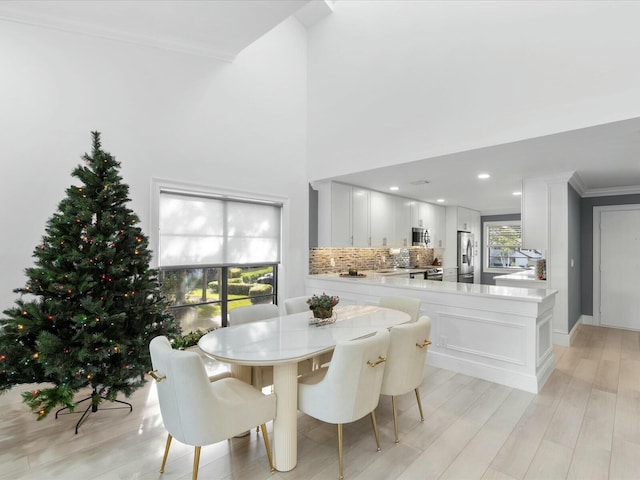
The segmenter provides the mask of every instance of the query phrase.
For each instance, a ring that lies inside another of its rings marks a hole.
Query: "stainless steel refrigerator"
[[[473,234],[462,231],[458,231],[457,240],[458,276],[458,283],[474,283],[473,247]]]

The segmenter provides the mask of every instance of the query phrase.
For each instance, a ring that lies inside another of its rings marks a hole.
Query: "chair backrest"
[[[389,330],[383,329],[368,337],[344,342],[339,342],[336,346],[326,374],[321,382],[324,386],[317,401],[323,405],[323,414],[315,418],[332,423],[348,423],[359,419],[368,414],[376,408],[378,404],[385,366],[385,362],[380,362],[380,358],[386,358],[389,344]]]
[[[207,445],[221,440],[227,437],[219,438],[220,432],[216,430],[216,416],[224,416],[224,412],[220,412],[217,403],[217,399],[212,394],[211,385],[201,358],[197,352],[176,350],[172,348],[167,338],[159,335],[151,340],[149,347],[153,369],[157,371],[157,375],[166,377],[156,383],[161,414],[166,429],[174,438],[183,443],[196,446]]]
[[[412,322],[416,322],[420,315],[421,300],[413,297],[399,296],[387,296],[385,297],[381,297],[379,303],[380,306],[399,310],[409,314]]]
[[[307,296],[301,296],[289,298],[284,300],[284,314],[288,315],[297,313],[308,312],[310,311],[308,302],[306,301],[311,297]]]
[[[263,320],[281,316],[277,305],[271,304],[257,304],[255,305],[247,306],[235,308],[229,311],[228,325],[232,326],[255,321]]]
[[[390,340],[387,363],[385,370],[381,393],[387,395],[400,395],[412,391],[422,383],[424,372],[427,350],[427,346],[419,347],[429,339],[431,327],[431,319],[427,316],[422,316],[415,322],[396,325],[390,329]]]

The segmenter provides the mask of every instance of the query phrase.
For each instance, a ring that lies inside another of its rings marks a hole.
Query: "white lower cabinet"
[[[444,268],[443,271],[443,281],[450,282],[457,282],[458,278],[458,273],[457,268]]]

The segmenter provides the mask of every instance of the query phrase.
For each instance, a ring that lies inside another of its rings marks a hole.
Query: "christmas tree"
[[[181,330],[167,307],[167,301],[160,290],[156,271],[148,268],[151,256],[147,239],[138,225],[139,219],[126,205],[128,201],[128,187],[119,175],[120,164],[108,153],[102,150],[99,132],[92,132],[93,144],[92,155],[83,155],[84,165],[78,165],[72,173],[82,184],[66,189],[67,197],[60,202],[57,212],[48,220],[42,242],[33,252],[35,266],[26,269],[27,285],[14,291],[21,294],[14,307],[3,311],[7,318],[0,319],[0,394],[19,384],[45,384],[39,388],[23,394],[23,401],[42,419],[58,406],[71,411],[75,408],[74,395],[81,388],[92,386],[91,403],[92,412],[104,399],[124,403],[115,398],[120,392],[127,397],[145,383],[144,375],[151,367],[148,345],[153,336],[165,335],[173,339]]]

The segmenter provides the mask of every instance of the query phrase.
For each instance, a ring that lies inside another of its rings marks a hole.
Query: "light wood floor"
[[[420,423],[414,395],[400,397],[400,444],[394,444],[390,399],[383,397],[376,412],[381,433],[382,452],[377,452],[368,417],[345,427],[345,475],[347,479],[474,479],[499,480],[522,479],[619,479],[640,480],[640,333],[582,325],[571,348],[554,347],[557,367],[539,396],[429,366],[421,389],[426,422]],[[74,414],[38,421],[21,402],[20,392],[30,390],[24,385],[0,397],[0,479],[161,479],[190,479],[193,449],[174,441],[164,476],[158,473],[166,437],[152,382],[131,397],[135,410],[102,410],[91,415],[75,436],[73,427],[80,416]],[[250,436],[202,448],[200,479],[337,479],[337,444],[335,427],[299,414],[298,466],[290,472],[269,473],[262,440],[253,430]],[[210,362],[209,367],[214,370],[220,366]]]

